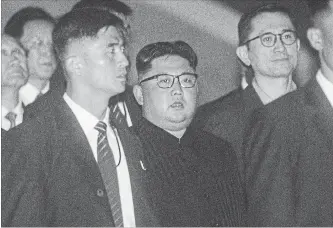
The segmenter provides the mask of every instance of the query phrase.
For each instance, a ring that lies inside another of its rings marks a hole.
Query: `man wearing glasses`
[[[189,127],[195,112],[198,88],[196,71],[197,57],[192,48],[186,43],[182,41],[174,42],[160,42],[147,45],[139,51],[136,60],[136,64],[139,80],[139,84],[134,87],[134,94],[138,102],[142,107],[143,118],[135,128],[144,148],[140,159],[141,167],[145,172],[141,179],[144,187],[149,206],[156,216],[158,224],[146,224],[150,226],[171,226],[175,227],[192,226],[244,226],[244,200],[235,153],[228,143],[206,132]]]
[[[300,42],[295,31],[296,26],[293,17],[287,9],[273,4],[269,4],[253,10],[243,15],[238,24],[239,46],[236,51],[238,57],[253,77],[252,83],[244,90],[237,89],[227,95],[200,108],[198,112],[196,124],[203,125],[206,130],[232,143],[240,162],[240,169],[243,170],[243,157],[241,151],[242,146],[244,129],[248,118],[254,109],[263,106],[284,95],[296,89],[296,85],[292,80],[292,75],[296,67]]]
[[[244,153],[247,161],[245,174],[248,209],[249,226],[260,227],[279,227],[283,226],[296,227],[333,227],[333,221],[333,79],[333,0],[323,0],[319,1],[308,0],[312,22],[307,31],[307,37],[311,45],[318,53],[320,64],[317,74],[303,87],[255,111],[251,118],[251,124],[245,132],[247,136],[244,141]]]

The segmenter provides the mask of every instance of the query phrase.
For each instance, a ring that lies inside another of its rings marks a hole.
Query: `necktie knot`
[[[18,115],[13,112],[10,112],[4,117],[10,121],[10,128],[12,128],[16,126],[15,121],[17,116]]]
[[[100,121],[96,124],[95,128],[99,133],[104,134],[106,133],[107,126],[106,123],[102,122],[104,121]]]

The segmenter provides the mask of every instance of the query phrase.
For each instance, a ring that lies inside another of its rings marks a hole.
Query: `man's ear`
[[[139,85],[134,85],[133,89],[133,93],[137,102],[138,102],[138,104],[142,106],[143,104],[143,98],[142,87]]]
[[[236,53],[238,57],[246,66],[250,66],[251,64],[251,62],[248,56],[248,47],[245,45],[244,45],[237,47],[236,52]]]
[[[322,50],[323,48],[323,39],[321,30],[317,28],[309,28],[307,31],[307,37],[312,47],[318,51]]]
[[[64,60],[65,66],[67,71],[73,75],[80,75],[81,70],[83,66],[81,59],[77,56],[69,56],[71,57],[66,57],[65,62]]]

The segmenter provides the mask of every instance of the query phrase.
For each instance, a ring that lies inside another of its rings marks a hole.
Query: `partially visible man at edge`
[[[237,89],[225,96],[217,100],[207,104],[199,108],[197,116],[193,124],[203,128],[219,137],[223,138],[232,143],[241,165],[243,161],[241,150],[244,130],[247,120],[254,109],[261,107],[286,94],[296,89],[296,85],[292,80],[292,75],[296,67],[300,45],[300,41],[297,37],[295,20],[291,13],[286,9],[280,6],[273,4],[268,4],[252,10],[242,16],[238,24],[238,29],[239,45],[236,51],[238,57],[249,71],[253,71],[254,77],[251,84],[247,86],[245,90]],[[243,166],[239,167],[242,171]]]
[[[249,217],[251,226],[281,226],[302,227],[306,226],[315,227],[323,226],[328,227],[333,227],[333,101],[333,0],[309,0],[309,4],[312,14],[312,25],[307,31],[307,36],[312,47],[318,51],[321,66],[316,75],[305,87],[285,96],[254,112],[245,135],[244,152],[246,158],[245,175]]]
[[[1,123],[1,129],[7,131],[12,128],[20,124],[23,120],[24,106],[19,96],[19,91],[22,86],[27,82],[28,78],[28,73],[27,68],[26,57],[25,52],[18,42],[12,37],[6,34],[2,34],[1,39],[1,105],[1,114],[2,118]]]
[[[136,59],[136,66],[140,83],[134,86],[134,94],[138,102],[142,107],[142,117],[135,129],[143,145],[142,167],[147,173],[142,179],[146,188],[147,199],[159,222],[159,226],[181,227],[186,226],[244,226],[244,196],[239,174],[236,155],[230,144],[207,132],[189,127],[195,113],[198,89],[196,69],[197,63],[197,56],[191,47],[183,41],[161,42],[149,44],[140,50]],[[157,224],[148,224],[153,227]]]

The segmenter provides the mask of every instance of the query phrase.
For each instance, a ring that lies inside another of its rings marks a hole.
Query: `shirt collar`
[[[328,80],[323,74],[321,70],[319,70],[316,75],[316,79],[319,85],[322,89],[324,93],[329,101],[332,107],[333,107],[333,83]]]
[[[255,80],[252,80],[252,85],[259,97],[263,104],[265,105],[269,103],[270,103],[275,100],[270,95],[266,93],[262,87],[258,84],[257,80],[253,79]],[[297,88],[296,84],[292,81],[291,82],[290,87],[287,89],[286,94],[291,92],[297,89]]]
[[[23,115],[24,111],[23,106],[21,101],[19,101],[17,105],[13,110],[9,110],[4,106],[2,104],[1,109],[1,113],[3,119],[10,111],[18,115],[19,117],[19,115]]]
[[[19,92],[20,94],[20,98],[21,98],[23,103],[26,105],[30,104],[30,103],[34,102],[39,93],[45,94],[45,93],[49,91],[50,87],[50,82],[48,81],[45,87],[40,91],[33,85],[32,84],[28,82],[23,86],[21,88]]]
[[[157,144],[162,144],[168,147],[177,147],[180,145],[185,146],[192,145],[193,141],[193,137],[192,130],[189,129],[189,126],[186,130],[184,134],[180,139],[171,134],[163,129],[155,125],[146,119],[142,117],[142,119],[140,120],[136,129],[139,134],[140,138],[148,139],[152,141]]]
[[[91,130],[93,130],[99,121],[97,117],[96,117],[86,110],[73,101],[67,94],[66,92],[63,96],[64,99],[71,109],[76,117],[86,136],[87,135],[88,135]],[[110,109],[108,108],[107,107],[106,112],[103,121],[104,122],[108,125]]]

